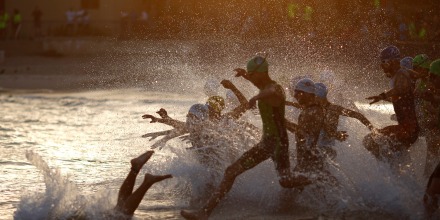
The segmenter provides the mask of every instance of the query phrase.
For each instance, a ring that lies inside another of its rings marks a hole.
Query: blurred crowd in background
[[[438,12],[440,8],[440,4],[434,0],[420,0],[416,2],[405,0],[396,1],[388,0],[367,0],[337,1],[325,0],[317,1],[273,0],[240,0],[221,1],[215,0],[196,1],[178,0],[143,0],[143,7],[129,10],[121,10],[116,14],[111,15],[114,21],[110,23],[92,17],[89,12],[100,9],[75,8],[69,7],[58,13],[64,13],[65,21],[56,25],[43,22],[45,11],[37,6],[30,14],[20,14],[20,8],[0,11],[0,34],[2,39],[36,38],[44,36],[114,36],[120,39],[177,38],[230,37],[262,39],[289,36],[301,36],[310,39],[324,39],[382,41],[391,39],[399,41],[432,42],[440,40],[440,20]],[[32,24],[32,31],[22,32],[20,27],[25,20]]]

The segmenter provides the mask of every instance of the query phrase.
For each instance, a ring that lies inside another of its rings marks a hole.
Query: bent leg
[[[143,182],[139,187],[139,188],[132,193],[126,200],[121,209],[122,212],[127,215],[133,215],[134,211],[136,210],[149,188],[155,183],[173,177],[170,175],[157,176],[149,174],[146,174]]]
[[[123,207],[126,200],[132,193],[135,182],[137,175],[142,167],[151,157],[154,152],[155,151],[148,151],[138,157],[131,160],[131,169],[126,178],[122,184],[119,191],[117,204],[115,208],[119,208]]]
[[[237,176],[250,169],[262,162],[270,157],[270,155],[261,145],[257,145],[248,151],[243,154],[240,158],[226,169],[223,179],[218,187],[206,204],[203,209],[197,212],[193,213],[182,210],[181,215],[186,219],[207,219],[213,210],[218,204],[225,195],[230,191]]]

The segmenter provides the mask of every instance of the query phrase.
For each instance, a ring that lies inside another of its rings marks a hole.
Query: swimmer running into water
[[[118,196],[117,203],[112,212],[105,213],[105,219],[116,219],[127,220],[132,219],[133,215],[135,211],[138,207],[145,195],[148,190],[152,185],[156,183],[172,177],[172,175],[154,175],[149,173],[145,174],[144,180],[141,184],[137,189],[133,191],[136,178],[138,174],[146,162],[150,159],[154,152],[155,151],[148,151],[131,160],[131,168],[126,178],[122,184],[119,190]],[[79,211],[69,218],[67,219],[88,219],[86,214]]]
[[[118,196],[117,205],[114,209],[128,216],[132,216],[142,200],[147,191],[153,184],[172,177],[172,175],[164,175],[160,176],[154,175],[147,173],[141,185],[134,192],[133,190],[136,178],[145,163],[150,159],[154,152],[155,151],[148,151],[143,154],[135,158],[130,161],[131,165],[131,169],[128,174],[126,178],[120,188]]]
[[[419,132],[419,127],[415,111],[414,96],[414,84],[411,78],[403,72],[400,66],[400,51],[394,46],[389,46],[381,51],[380,57],[381,61],[381,67],[386,76],[387,77],[392,79],[393,85],[393,89],[375,96],[368,97],[367,99],[371,100],[370,104],[373,104],[382,100],[386,100],[392,102],[397,119],[398,124],[386,127],[378,130],[366,136],[363,141],[365,148],[373,154],[377,158],[381,160],[386,159],[400,163],[404,160],[408,159],[409,156],[407,151],[413,143],[417,140]]]
[[[322,83],[315,83],[316,90],[315,93],[316,97],[316,101],[324,110],[325,119],[324,120],[324,127],[321,131],[319,140],[318,145],[330,158],[334,158],[336,154],[335,150],[332,148],[335,144],[335,140],[345,141],[348,136],[345,131],[338,131],[339,117],[344,116],[353,118],[357,119],[369,129],[373,130],[374,128],[372,124],[364,115],[360,113],[329,102],[327,98],[328,91],[326,86]]]
[[[285,95],[282,87],[270,78],[268,72],[268,64],[265,58],[258,56],[251,59],[247,64],[247,71],[243,69],[235,69],[237,77],[241,76],[248,80],[260,90],[258,94],[249,100],[249,108],[255,105],[257,101],[263,125],[263,136],[261,142],[256,145],[246,152],[235,162],[226,169],[223,179],[218,187],[204,207],[195,212],[191,212],[182,210],[181,215],[187,219],[207,219],[213,210],[219,203],[224,196],[230,191],[237,177],[248,170],[253,168],[267,159],[272,158],[279,176],[279,182],[282,187],[292,188],[297,187],[303,187],[311,183],[305,176],[293,176],[290,170],[290,165],[288,149],[288,139],[284,116]]]

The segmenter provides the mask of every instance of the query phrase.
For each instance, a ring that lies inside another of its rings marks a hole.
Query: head
[[[310,79],[306,78],[301,80],[296,83],[294,90],[294,97],[298,102],[301,105],[307,106],[314,103],[315,101],[315,83]]]
[[[325,84],[318,82],[320,83],[315,83],[315,99],[319,104],[323,104],[327,102],[328,102],[327,99],[328,90]]]
[[[256,87],[261,88],[271,81],[271,80],[268,74],[268,63],[266,59],[260,56],[255,56],[255,57],[248,61],[247,66],[246,66],[249,79]]]
[[[386,76],[390,78],[394,76],[396,72],[400,69],[400,52],[398,48],[394,46],[389,46],[382,50],[380,54],[381,66],[382,69]]]
[[[434,61],[430,64],[429,77],[429,81],[432,82],[437,89],[440,89],[440,59],[438,59]]]
[[[400,60],[400,66],[405,69],[409,69],[412,70],[413,68],[413,63],[412,65],[413,58],[411,57],[404,57],[404,58]]]
[[[429,72],[431,61],[427,55],[425,54],[419,54],[413,58],[412,65],[413,63],[413,70],[420,73],[424,74],[428,74]]]
[[[208,118],[208,111],[209,111],[207,106],[202,104],[195,104],[191,106],[186,117],[186,126],[191,130],[193,130],[197,128],[198,126],[199,125]]]
[[[223,98],[219,96],[212,96],[208,98],[206,105],[208,107],[209,113],[209,118],[216,119],[214,118],[219,118],[221,115],[222,110],[225,108],[225,102]]]
[[[288,89],[291,96],[294,97],[294,95],[295,87],[298,82],[299,81],[303,79],[307,79],[306,78],[310,79],[313,78],[309,75],[297,75],[299,76],[295,76],[290,80]]]

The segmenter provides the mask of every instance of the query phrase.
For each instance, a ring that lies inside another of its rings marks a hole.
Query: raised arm
[[[235,108],[231,111],[225,114],[225,117],[229,117],[231,118],[238,119],[243,113],[247,111],[249,103],[245,96],[243,95],[241,91],[239,91],[236,87],[231,81],[227,80],[222,80],[221,83],[225,89],[230,89],[238,99],[240,103],[240,105]]]

